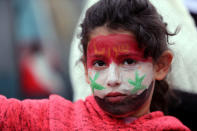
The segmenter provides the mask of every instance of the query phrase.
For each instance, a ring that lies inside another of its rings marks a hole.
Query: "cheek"
[[[137,70],[121,70],[120,72],[120,76],[122,84],[126,87],[124,88],[128,87],[126,88],[131,87],[128,82],[129,78],[130,79],[134,80],[135,78],[135,71]]]
[[[140,65],[141,69],[140,67],[139,71],[141,74],[145,74],[146,76],[144,79],[144,81],[142,83],[147,86],[149,86],[154,79],[153,77],[154,75],[153,64],[151,63],[141,63]]]
[[[124,88],[128,88],[133,89],[133,86],[130,85],[128,81],[131,80],[135,80],[135,75],[136,71],[139,71],[139,69],[138,69],[140,65],[138,64],[128,67],[121,67],[120,70],[120,77]]]
[[[89,77],[93,78],[95,74],[95,72],[89,68],[88,69],[88,79]]]
[[[103,99],[108,93],[112,91],[111,88],[106,88],[105,84],[106,86],[106,82],[108,74],[107,71],[97,71],[89,69],[88,71],[89,77],[91,77],[93,80],[95,77],[95,75],[99,73],[99,75],[95,81],[96,83],[104,87],[105,87],[105,88],[106,89],[100,90],[94,89],[94,94],[93,92],[94,96],[96,96]],[[89,86],[92,88],[94,87]]]
[[[88,76],[92,78],[93,80],[95,77],[96,73],[98,73],[99,74],[97,79],[94,81],[97,82],[99,84],[103,85],[104,86],[106,82],[108,74],[108,71],[106,70],[101,71],[97,71],[93,69],[89,68],[88,71]]]
[[[145,74],[145,76],[141,84],[147,87],[149,87],[151,83],[153,80],[153,65],[151,63],[147,63],[141,62],[139,64],[135,66],[136,67],[132,69],[128,69],[126,70],[122,69],[120,77],[122,80],[122,84],[121,88],[125,90],[133,90],[135,87],[136,86],[132,85],[127,81],[129,80],[136,81],[136,72],[138,72],[138,77],[140,77],[140,78],[144,76]],[[138,93],[142,92],[144,90],[140,90]]]

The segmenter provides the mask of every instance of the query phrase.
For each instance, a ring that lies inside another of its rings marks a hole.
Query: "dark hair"
[[[158,14],[154,6],[147,0],[100,0],[95,4],[88,9],[86,13],[85,18],[81,25],[82,29],[81,35],[81,43],[83,54],[82,61],[86,64],[87,51],[87,47],[91,31],[97,27],[105,25],[108,29],[122,29],[126,31],[132,32],[135,36],[138,43],[139,48],[144,48],[144,58],[151,56],[155,62],[165,50],[168,50],[168,43],[169,45],[168,37],[177,34],[175,33],[169,33],[167,29],[167,24],[163,22],[162,16]],[[151,107],[151,111],[157,110],[161,110],[165,112],[165,109],[167,105],[166,97],[168,93],[169,87],[166,81],[162,80],[163,81],[156,81],[155,88],[152,100]]]

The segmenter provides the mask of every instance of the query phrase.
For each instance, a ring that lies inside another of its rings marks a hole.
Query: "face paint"
[[[89,73],[91,84],[90,84],[92,88],[94,95],[99,96],[97,97],[103,98],[111,93],[113,94],[121,93],[118,95],[126,95],[135,94],[139,95],[140,94],[146,89],[147,89],[153,80],[153,67],[152,63],[137,62],[137,63],[125,66],[125,65],[118,65],[114,63],[112,63],[107,67],[98,67],[101,68],[105,68],[100,70],[88,69],[88,72],[91,72],[91,74]],[[140,66],[142,67],[139,71],[138,68]]]
[[[144,59],[143,49],[138,49],[137,43],[133,37],[129,35],[117,34],[116,35],[100,36],[93,38],[90,42],[88,46],[87,53],[87,62],[88,72],[91,83],[92,90],[94,94],[96,100],[100,107],[105,111],[111,114],[121,115],[126,113],[133,112],[140,108],[143,105],[150,95],[153,85],[153,68],[152,59],[150,58]]]
[[[94,89],[101,90],[105,89],[105,87],[103,87],[103,86],[96,83],[95,81],[98,79],[99,74],[98,71],[95,75],[94,79],[93,80],[90,76],[91,85],[92,89],[93,94],[94,93]]]
[[[97,96],[95,96],[95,100],[96,100],[98,104],[103,110],[111,115],[120,116],[127,116],[127,114],[129,115],[135,112],[139,109],[140,109],[142,105],[146,102],[150,95],[153,87],[153,81],[150,86],[149,86],[147,90],[145,90],[142,94],[138,95],[129,95],[124,98],[125,99],[117,103],[110,102],[106,97],[103,99],[102,99]]]
[[[138,72],[136,70],[135,74],[136,74],[135,82],[129,79],[128,82],[135,87],[132,91],[131,93],[134,94],[139,91],[147,88],[145,87],[147,86],[142,85],[142,81],[144,80],[145,76],[145,75],[141,77],[138,76]]]
[[[99,36],[94,38],[89,42],[87,50],[87,66],[88,68],[92,68],[93,63],[96,59],[100,59],[102,58],[108,66],[112,61],[113,61],[118,64],[121,64],[122,61],[125,57],[130,58],[137,61],[144,61],[142,62],[152,61],[152,59],[150,58],[145,59],[144,56],[144,51],[143,49],[139,49],[136,40],[132,36],[124,34],[112,34],[114,35],[103,36]]]

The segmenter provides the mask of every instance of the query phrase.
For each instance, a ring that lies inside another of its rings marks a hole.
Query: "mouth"
[[[128,95],[117,92],[112,92],[108,94],[107,94],[105,98],[106,100],[112,103],[117,103],[121,101],[127,97],[127,96]]]

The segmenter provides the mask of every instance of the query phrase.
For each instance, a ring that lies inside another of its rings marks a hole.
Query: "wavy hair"
[[[100,0],[88,9],[86,13],[85,17],[81,25],[82,31],[80,35],[81,41],[80,46],[83,53],[82,59],[81,59],[84,64],[86,63],[87,55],[87,49],[89,38],[91,31],[97,27],[105,25],[108,29],[122,29],[126,31],[132,32],[135,36],[138,43],[139,48],[144,48],[144,56],[145,58],[149,56],[153,58],[154,61],[157,61],[164,51],[168,49],[168,44],[170,44],[168,38],[176,34],[177,30],[173,33],[170,33],[167,29],[167,23],[163,22],[163,18],[157,11],[153,5],[147,0]],[[155,88],[154,93],[152,98],[151,107],[150,106],[151,111],[160,110],[166,113],[167,109],[169,92],[169,85],[165,80],[155,81]]]

